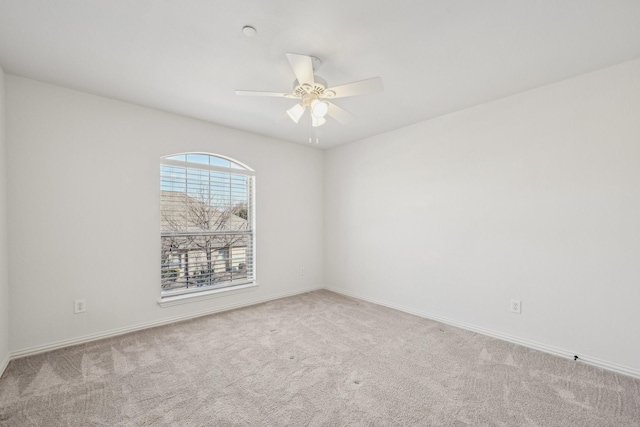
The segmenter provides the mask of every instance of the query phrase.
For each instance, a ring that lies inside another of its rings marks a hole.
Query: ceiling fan
[[[293,84],[293,93],[288,93],[257,91],[236,90],[236,95],[247,96],[257,96],[280,97],[300,100],[300,101],[286,112],[295,123],[299,122],[308,107],[310,112],[312,126],[317,127],[326,123],[326,116],[331,117],[340,123],[345,124],[353,120],[354,116],[350,113],[329,101],[333,99],[367,94],[382,91],[383,87],[381,77],[376,77],[328,88],[326,80],[314,75],[314,62],[320,65],[320,59],[313,57],[299,54],[287,53],[287,57],[295,75],[296,79]]]

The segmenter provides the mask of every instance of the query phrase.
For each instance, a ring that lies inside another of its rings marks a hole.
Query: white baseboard
[[[145,329],[164,325],[224,311],[245,307],[321,289],[321,287],[311,287],[282,293],[229,305],[159,320],[111,330],[15,351],[6,356],[0,364],[0,377],[11,360],[71,346],[116,336]],[[513,343],[568,359],[573,359],[575,353],[568,350],[498,332],[444,317],[371,298],[361,294],[326,286],[324,289],[341,294],[439,322]],[[640,379],[640,370],[580,354],[579,361],[604,369]]]
[[[11,359],[9,354],[8,353],[0,363],[0,376],[1,378]]]
[[[421,317],[433,320],[463,329],[489,336],[561,357],[570,359],[574,359],[575,353],[568,350],[498,332],[444,317],[394,304],[371,298],[361,294],[331,287],[325,286],[327,290],[397,310]],[[640,370],[580,354],[578,360],[584,363],[611,371],[640,379]]]
[[[142,323],[131,326],[120,328],[70,339],[64,340],[11,352],[6,359],[6,365],[0,365],[5,367],[10,360],[33,355],[66,347],[77,345],[141,330],[173,323],[207,315],[230,310],[249,306],[287,297],[322,289],[321,287],[313,287],[300,289],[293,291],[276,294],[266,297],[249,300],[241,303],[231,304],[201,311],[154,321]]]

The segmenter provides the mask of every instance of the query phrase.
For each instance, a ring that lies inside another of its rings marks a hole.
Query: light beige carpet
[[[130,425],[221,426],[243,425],[250,426],[394,426],[640,426],[640,380],[620,375],[326,291],[319,291],[12,361],[0,382],[0,424],[4,426],[107,426]]]

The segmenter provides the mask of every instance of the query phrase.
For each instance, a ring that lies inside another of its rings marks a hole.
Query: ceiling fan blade
[[[328,102],[328,113],[326,113],[337,121],[342,124],[346,124],[353,120],[354,116],[350,113],[343,109],[332,103]]]
[[[257,96],[274,97],[297,98],[296,94],[288,93],[271,92],[261,91],[254,91],[240,90],[236,90],[235,93],[240,96]]]
[[[328,98],[335,98],[355,96],[378,92],[383,90],[382,79],[378,77],[368,79],[329,88],[325,90],[325,96]],[[330,92],[335,94],[331,96]]]
[[[290,53],[286,53],[287,57],[296,77],[299,84],[308,84],[312,86],[315,84],[314,80],[312,60],[311,57],[303,55],[296,54]]]

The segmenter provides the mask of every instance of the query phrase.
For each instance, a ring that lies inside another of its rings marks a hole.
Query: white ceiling
[[[357,116],[351,124],[341,125],[331,119],[318,130],[319,148],[327,148],[383,132],[598,69],[640,57],[640,0],[437,0],[327,0],[323,1],[273,0],[0,0],[0,64],[6,72],[192,117],[288,141],[306,144],[309,136],[309,124],[295,124],[282,116],[296,101],[282,98],[237,97],[234,89],[290,92],[294,78],[285,54],[289,52],[317,56],[324,62],[316,73],[333,86],[380,75],[384,81],[384,92],[355,98],[337,99],[335,103]],[[243,35],[242,26],[253,25],[259,33],[252,39]]]

